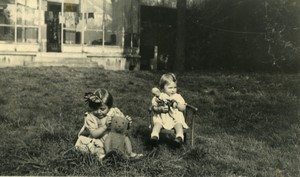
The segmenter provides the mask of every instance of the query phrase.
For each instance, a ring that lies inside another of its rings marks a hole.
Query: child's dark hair
[[[160,89],[163,89],[166,84],[173,82],[177,83],[177,80],[175,74],[171,73],[165,73],[167,74],[163,74],[160,79],[159,84]]]
[[[110,92],[105,89],[98,89],[92,93],[90,92],[86,93],[84,98],[90,108],[94,110],[99,108],[103,103],[108,106],[109,110],[113,105],[113,98]]]

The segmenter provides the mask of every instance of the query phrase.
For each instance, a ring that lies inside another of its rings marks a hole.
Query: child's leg
[[[157,136],[155,137],[159,138],[159,133],[162,127],[163,126],[159,123],[155,123],[152,130],[151,137]]]
[[[175,127],[176,134],[176,138],[179,137],[181,137],[183,141],[184,137],[183,130],[183,127],[181,123],[177,123],[176,125],[175,123],[174,129]]]

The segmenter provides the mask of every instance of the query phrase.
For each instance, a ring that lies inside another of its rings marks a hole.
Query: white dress
[[[181,123],[184,129],[185,129],[189,128],[185,121],[185,119],[183,113],[176,108],[174,108],[170,107],[170,109],[168,113],[161,113],[159,114],[155,113],[153,117],[153,123],[160,123],[163,127],[164,128],[169,130],[173,128],[177,123]],[[168,98],[168,99],[177,101],[177,103],[182,104],[186,104],[185,101],[181,95],[177,93],[171,96],[166,95],[165,93],[161,93],[160,98],[160,99],[165,100],[167,96]],[[153,97],[152,102],[152,106],[158,106],[157,97]]]
[[[100,160],[105,156],[104,143],[105,139],[108,135],[108,131],[105,132],[102,137],[96,138],[92,137],[89,132],[91,131],[89,130],[93,130],[97,129],[105,124],[108,117],[120,116],[124,116],[124,114],[117,108],[111,108],[105,117],[104,117],[100,119],[91,113],[85,113],[84,122],[84,124],[78,134],[78,138],[75,145],[75,149],[85,153],[96,154],[96,155]]]

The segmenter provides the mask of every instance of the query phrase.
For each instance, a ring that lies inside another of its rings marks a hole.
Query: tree
[[[177,0],[177,25],[176,44],[176,55],[174,63],[174,71],[181,72],[183,72],[185,68],[184,69],[185,61],[185,25],[186,7],[186,0]]]
[[[200,3],[188,7],[186,22],[186,48],[185,69],[191,69],[200,70],[204,69],[256,71],[300,71],[300,15],[299,17],[300,3],[296,0],[227,0],[223,1],[217,0],[204,0]]]

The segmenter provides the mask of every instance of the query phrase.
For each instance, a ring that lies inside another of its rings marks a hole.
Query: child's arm
[[[152,108],[154,112],[159,114],[162,113],[168,113],[169,111],[169,109],[167,105],[163,106],[152,106]]]
[[[176,94],[176,97],[175,95],[174,100],[173,107],[178,109],[178,110],[182,112],[185,111],[186,107],[186,105],[185,101],[181,95],[180,94]]]
[[[132,122],[132,118],[130,116],[126,115],[125,118],[128,122],[128,128],[126,129],[130,129]]]
[[[87,128],[90,134],[93,138],[98,138],[102,137],[105,133],[108,127],[109,122],[110,124],[111,119],[107,118],[106,117],[106,122],[102,124],[99,125],[98,121],[93,116],[89,115],[88,114],[85,118],[85,125]]]
[[[90,135],[94,138],[99,138],[103,136],[107,129],[107,125],[103,125],[98,128],[96,129],[90,129]]]
[[[186,106],[185,102],[184,104],[176,102],[174,102],[173,107],[178,109],[178,110],[182,112],[185,111],[186,107]]]

